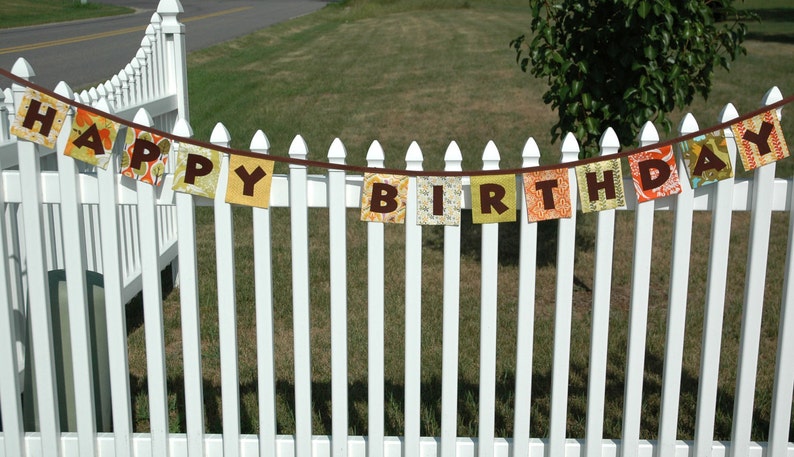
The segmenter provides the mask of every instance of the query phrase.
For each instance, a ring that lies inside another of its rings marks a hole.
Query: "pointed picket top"
[[[651,144],[658,143],[660,139],[657,129],[651,121],[646,121],[646,122],[641,129],[638,136],[638,141],[640,146],[647,146]]]
[[[121,82],[121,86],[123,87],[127,86],[128,82],[128,76],[125,70],[123,69],[117,74],[118,78]]]
[[[728,103],[721,111],[719,115],[719,122],[721,123],[728,122],[739,117],[739,113],[735,107],[732,103]],[[726,138],[734,138],[734,134],[732,128],[727,128],[723,130]]]
[[[366,157],[367,163],[369,167],[382,168],[384,167],[385,158],[385,154],[383,149],[380,143],[376,140],[374,140],[369,147],[368,152]]]
[[[157,12],[160,13],[172,14],[176,14],[184,12],[184,10],[181,4],[178,0],[160,0],[160,1],[157,7]]]
[[[308,148],[307,144],[301,135],[296,135],[290,145],[288,153],[291,158],[304,160],[307,159],[308,153]],[[305,165],[294,164],[290,164],[288,168],[305,168]]]
[[[81,92],[86,95],[85,96],[85,100],[90,103],[92,103],[96,102],[99,98],[97,90],[94,86],[86,91]]]
[[[10,72],[15,75],[23,78],[29,80],[36,75],[33,69],[26,59],[22,57],[19,57],[14,64]]]
[[[330,163],[341,164],[345,163],[347,154],[346,149],[341,140],[337,136],[333,141],[329,149],[327,157]]]
[[[145,108],[141,108],[137,111],[133,121],[134,123],[142,125],[148,127],[155,125],[153,119],[149,113]]]
[[[115,89],[112,81],[106,81],[103,87],[104,87],[105,91],[105,96],[107,97],[109,102],[114,101],[115,97]]]
[[[113,112],[106,97],[102,97],[95,103],[95,108],[106,113],[112,114],[111,113]]]
[[[421,149],[416,141],[412,141],[407,151],[405,159],[406,163],[406,170],[410,170],[419,171],[423,170],[422,164],[423,160],[423,155]]]
[[[115,92],[116,88],[118,88],[121,86],[121,82],[118,75],[115,75],[111,78],[110,83],[109,92]]]
[[[453,139],[450,143],[446,151],[444,159],[445,163],[445,171],[462,171],[462,154],[460,149],[457,143]]]
[[[8,104],[12,104],[13,102],[13,92],[10,87],[3,90],[4,103]]]
[[[60,81],[55,87],[54,92],[67,98],[73,99],[74,93],[68,84],[64,81]]]
[[[150,21],[151,25],[153,25],[156,31],[160,26],[161,25],[162,19],[161,15],[156,12],[152,14]]]
[[[133,75],[137,73],[140,73],[141,63],[136,54],[136,57],[131,61],[129,65],[131,69],[131,75]],[[140,48],[139,51],[140,53]]]
[[[154,25],[150,23],[146,28],[145,30],[145,34],[144,39],[149,39],[148,43],[148,47],[153,45],[153,39],[149,38],[149,36],[153,36],[156,35],[156,31]],[[142,46],[144,44],[143,40],[142,42]]]
[[[679,125],[679,134],[684,135],[698,131],[699,129],[698,123],[692,113],[687,113],[682,119]]]
[[[250,151],[264,154],[268,154],[269,150],[271,146],[269,140],[265,134],[262,130],[257,130],[251,140],[249,147]]]
[[[561,158],[563,163],[568,162],[572,162],[577,160],[580,152],[580,146],[572,132],[568,132],[565,137],[561,146]]]
[[[762,99],[762,105],[764,106],[772,104],[777,102],[783,99],[782,93],[777,86],[774,86],[768,90]],[[782,106],[776,110],[778,118],[782,118]]]
[[[193,136],[193,130],[188,121],[181,117],[177,119],[174,125],[172,132],[174,135],[179,136],[185,138],[189,138]]]
[[[123,71],[127,74],[128,77],[131,77],[134,73],[133,63],[137,61],[133,60],[132,62],[127,64],[124,69]]]
[[[213,144],[225,147],[229,146],[231,139],[230,134],[227,128],[221,122],[217,122],[210,136],[210,142]]]
[[[483,170],[494,170],[499,169],[500,155],[495,143],[490,139],[484,150],[482,158],[483,164]]]
[[[599,156],[604,156],[613,154],[617,153],[620,147],[620,142],[618,137],[616,133],[612,127],[608,127],[603,133],[599,141],[600,152]]]
[[[534,167],[539,165],[539,160],[541,156],[539,148],[536,142],[533,137],[529,137],[524,146],[522,153],[522,167]]]

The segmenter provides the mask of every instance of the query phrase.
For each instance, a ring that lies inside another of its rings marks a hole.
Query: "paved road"
[[[36,73],[35,82],[45,87],[54,88],[59,81],[64,80],[75,90],[106,80],[128,64],[137,51],[145,29],[157,7],[157,0],[101,0],[105,2],[136,8],[135,14],[71,22],[0,30],[0,68],[10,70],[18,57],[26,58]],[[322,0],[182,0],[184,11],[178,18],[185,24],[187,52],[197,50],[247,34],[274,24],[318,10],[328,4]],[[8,81],[0,78],[0,88],[8,87]]]

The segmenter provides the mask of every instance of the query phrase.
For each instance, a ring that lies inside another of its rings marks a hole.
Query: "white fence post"
[[[185,26],[178,21],[177,15],[184,11],[179,0],[161,0],[156,11],[162,19],[162,32],[165,36],[164,50],[167,61],[166,66],[167,87],[170,93],[175,93],[177,97],[177,115],[189,121],[189,109],[187,83],[186,58],[185,35]]]

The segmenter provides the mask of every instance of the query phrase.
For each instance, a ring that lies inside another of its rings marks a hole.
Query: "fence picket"
[[[549,452],[553,455],[564,455],[566,443],[567,406],[568,394],[572,308],[574,275],[574,243],[569,242],[576,237],[576,211],[573,211],[571,219],[559,219],[558,227],[557,278],[556,282],[554,331],[551,402],[549,433]],[[562,143],[561,150],[563,163],[578,160],[579,146],[572,133],[568,133]],[[574,169],[568,169],[569,176],[571,201],[572,208],[577,208],[578,196]]]
[[[600,457],[603,449],[602,445],[606,378],[607,370],[608,336],[611,293],[612,269],[615,228],[615,209],[598,212],[593,285],[593,301],[591,329],[591,340],[588,385],[588,406],[586,420],[586,457]],[[600,142],[600,155],[605,158],[618,152],[620,143],[615,131],[610,127],[602,135]]]

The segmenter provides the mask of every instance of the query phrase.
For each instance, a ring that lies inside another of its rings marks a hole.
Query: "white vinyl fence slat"
[[[168,442],[168,422],[169,414],[167,392],[162,293],[159,263],[159,240],[156,232],[157,222],[157,212],[155,192],[155,186],[138,180],[137,184],[138,202],[137,209],[139,232],[141,236],[140,250],[142,282],[143,309],[144,315],[149,416],[152,439],[152,454],[167,457],[169,453]],[[133,122],[146,126],[152,126],[153,120],[145,110],[141,108]]]
[[[234,457],[240,455],[240,415],[237,320],[235,281],[234,240],[232,205],[225,202],[229,165],[229,155],[223,152],[218,184],[213,204],[215,221],[216,265],[218,300],[218,315],[221,379],[223,439],[223,451],[225,456]],[[230,140],[229,131],[219,122],[213,130],[210,140],[212,144],[228,147]]]
[[[347,208],[345,203],[346,181],[346,174],[343,170],[333,169],[328,171],[329,248],[330,262],[331,347],[332,393],[332,457],[348,457],[348,369],[347,288]],[[328,153],[328,162],[338,164],[345,164],[347,152],[338,138],[333,141]]]
[[[555,310],[551,402],[549,433],[549,448],[552,455],[563,455],[566,445],[567,405],[568,395],[570,351],[572,309],[574,274],[574,243],[570,242],[576,235],[576,211],[574,210],[571,218],[558,220],[557,276],[555,298]],[[563,141],[561,148],[563,164],[578,160],[579,146],[572,133],[568,133]],[[570,185],[571,206],[577,209],[578,195],[575,185]],[[574,168],[568,169],[570,184],[576,183],[576,178]]]
[[[602,450],[603,427],[607,365],[608,341],[613,255],[615,228],[615,209],[598,212],[593,285],[593,303],[591,329],[591,340],[588,385],[588,406],[586,420],[586,457],[600,457]],[[618,152],[620,145],[619,139],[612,128],[607,128],[600,140],[601,157],[607,157]]]
[[[444,234],[443,298],[442,349],[442,368],[441,431],[440,453],[442,457],[452,457],[456,455],[457,449],[458,360],[460,277],[460,251],[461,247],[460,232],[460,225],[444,225]],[[445,171],[462,171],[462,154],[457,144],[453,140],[445,153]]]
[[[307,167],[290,163],[289,196],[290,200],[291,244],[293,297],[293,329],[294,347],[296,457],[309,457],[311,453],[312,415],[311,402],[312,398],[311,353],[311,329],[308,232]],[[289,148],[289,157],[305,159],[308,154],[308,148],[302,137],[296,136]]]
[[[72,360],[71,374],[74,380],[74,400],[77,430],[81,455],[90,456],[97,455],[95,437],[97,430],[94,395],[94,382],[91,351],[92,351],[90,319],[86,278],[86,266],[85,231],[77,230],[68,236],[68,240],[64,244],[64,257],[69,260],[64,263],[68,301],[60,311],[65,313],[68,306],[68,315]],[[60,182],[62,227],[82,227],[83,208],[79,200],[80,194],[77,180],[78,170],[75,160],[62,154],[58,154],[58,166]],[[70,98],[73,92],[64,83],[60,83],[55,92]],[[73,119],[74,111],[70,110],[62,128],[69,132]],[[68,135],[59,135],[57,150],[63,151],[68,140]],[[57,295],[57,289],[50,292]]]
[[[537,253],[538,225],[534,222],[530,223],[527,218],[526,198],[521,198],[518,205],[520,226],[518,313],[517,320],[514,421],[513,456],[529,456],[533,346],[533,335],[535,308],[535,284]],[[539,165],[540,151],[534,139],[529,137],[522,152],[522,167],[533,167]],[[522,178],[518,184],[518,189],[524,189]]]
[[[714,424],[715,418],[724,304],[727,281],[728,251],[732,212],[732,205],[734,177],[710,185],[714,202],[712,206],[713,210],[709,254],[706,300],[701,348],[701,358],[695,431],[695,457],[709,457],[712,452]],[[681,133],[690,133],[698,130],[697,122],[691,114],[687,114],[682,122]],[[732,141],[727,141],[732,167],[736,161],[736,144]]]
[[[499,223],[488,223],[482,225],[481,240],[481,292],[480,315],[480,356],[479,381],[478,457],[490,457],[494,455],[495,403],[496,389],[496,360],[498,293],[498,255]],[[495,170],[499,168],[500,155],[495,145],[492,141],[487,144],[482,156],[483,170]]]
[[[184,376],[184,395],[186,399],[195,399],[195,401],[186,401],[185,406],[187,445],[189,455],[204,456],[204,407],[203,380],[201,360],[200,310],[198,292],[198,283],[194,197],[186,193],[175,193],[176,205],[177,231],[180,284],[180,307]],[[184,137],[191,137],[193,133],[188,123],[181,118],[174,127],[174,133]]]
[[[45,455],[58,455],[60,451],[60,426],[52,335],[52,323],[50,309],[50,293],[48,283],[47,257],[44,249],[45,235],[40,182],[40,152],[41,146],[19,138],[17,147],[18,151],[20,182],[23,197],[22,208],[22,216],[25,235],[25,246],[27,269],[29,316],[31,324],[30,342],[34,354],[33,361],[36,377],[37,413],[39,429],[41,434],[41,452]],[[11,72],[26,79],[35,75],[25,59],[18,59]],[[24,91],[24,86],[12,85],[16,106],[20,105]]]
[[[651,267],[651,252],[653,244],[653,231],[655,200],[637,204],[635,212],[635,223],[631,289],[625,387],[624,392],[623,427],[622,426],[623,439],[621,451],[624,457],[629,457],[637,454],[639,447],[639,441],[645,356],[647,322]],[[643,146],[658,142],[659,138],[653,123],[647,122],[640,132],[639,144]]]
[[[417,224],[416,206],[417,196],[417,177],[410,177],[406,204],[405,227],[405,387],[405,455],[419,455],[421,419],[421,368],[422,310],[422,226]],[[417,143],[412,141],[405,158],[407,170],[422,170],[423,155]]]
[[[385,268],[384,251],[384,224],[380,222],[367,222],[368,252],[368,293],[367,297],[368,315],[368,451],[368,457],[382,457],[384,453],[384,371],[385,367],[384,354],[384,275]],[[382,168],[384,164],[384,151],[378,142],[374,141],[369,148],[366,159],[369,167]]]

